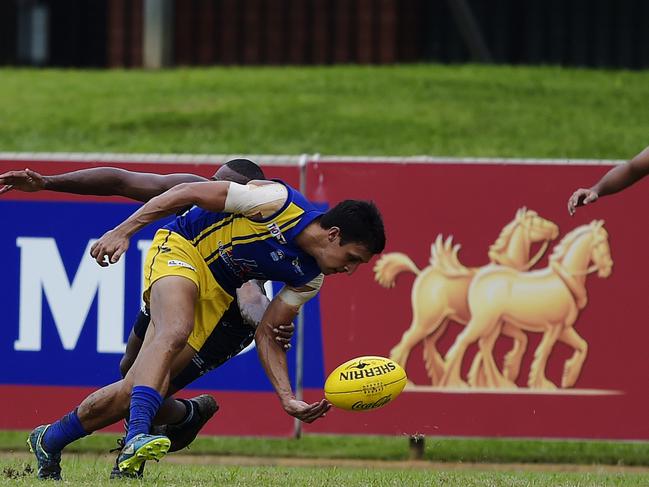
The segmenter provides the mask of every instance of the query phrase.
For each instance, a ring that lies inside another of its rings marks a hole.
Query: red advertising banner
[[[327,277],[314,311],[306,320],[304,362],[306,399],[322,398],[321,384],[329,371],[355,356],[372,355],[389,356],[404,366],[410,383],[393,403],[373,412],[330,411],[327,417],[303,428],[312,433],[411,434],[454,436],[649,439],[645,343],[649,337],[645,307],[649,264],[642,251],[649,246],[649,232],[642,216],[647,188],[643,183],[568,215],[565,202],[576,187],[592,185],[610,167],[597,162],[562,164],[539,161],[447,162],[313,160],[300,170],[296,160],[266,164],[261,160],[268,177],[282,179],[297,188],[304,170],[308,199],[331,206],[346,198],[374,200],[384,215],[388,242],[384,253],[348,276]],[[93,388],[117,377],[120,347],[130,328],[130,311],[137,310],[141,267],[136,244],[121,282],[112,280],[79,262],[89,242],[121,219],[125,199],[45,193],[8,192],[0,200],[6,223],[0,246],[9,263],[0,281],[5,292],[0,298],[7,324],[0,345],[5,362],[0,383],[1,396],[13,399],[1,405],[0,428],[29,428],[64,414]],[[226,365],[214,372],[216,382],[200,382],[184,396],[212,390],[222,406],[217,417],[206,426],[204,433],[243,435],[289,435],[293,426],[258,369],[259,380]],[[146,172],[188,172],[210,177],[222,161],[108,160],[97,161],[0,158],[0,172],[28,167],[46,175],[105,165]],[[121,327],[119,336],[100,320],[100,283],[128,298],[113,310]],[[85,293],[73,284],[77,275],[95,279],[96,293]],[[56,367],[40,368],[42,362],[81,371],[79,375],[54,374]],[[36,293],[22,282],[31,283],[43,302],[27,303],[24,292]],[[29,257],[46,262],[43,252],[58,265],[29,265]],[[33,307],[43,312],[41,323],[31,323]],[[255,362],[254,352],[229,362]],[[77,214],[86,219],[83,227],[73,225]],[[68,316],[65,311],[78,305],[85,307]]]
[[[305,427],[308,432],[412,434],[478,436],[634,439],[649,439],[646,342],[649,338],[646,302],[649,261],[643,253],[649,245],[649,231],[643,214],[647,198],[647,186],[641,184],[568,215],[565,205],[574,188],[591,185],[610,168],[596,164],[566,165],[547,163],[378,163],[319,161],[307,166],[308,197],[333,203],[346,198],[373,199],[383,212],[388,240],[384,254],[350,276],[329,277],[321,293],[325,373],[354,356],[371,355],[391,356],[405,367],[410,383],[400,397],[379,411],[356,413],[333,410],[326,419]],[[308,397],[318,397],[322,391],[309,391]]]

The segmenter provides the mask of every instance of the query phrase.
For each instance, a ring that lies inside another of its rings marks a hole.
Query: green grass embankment
[[[608,71],[546,67],[408,65],[380,67],[354,66],[316,67],[245,67],[180,69],[163,71],[0,69],[0,151],[126,152],[244,154],[289,154],[312,153],[347,155],[424,155],[470,157],[595,158],[627,159],[647,145],[647,124],[644,107],[649,99],[649,72]]]

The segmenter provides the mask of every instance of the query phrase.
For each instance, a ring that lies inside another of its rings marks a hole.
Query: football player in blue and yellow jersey
[[[171,443],[170,451],[177,451],[189,445],[201,429],[219,408],[212,395],[202,394],[188,400],[169,397],[206,373],[218,367],[237,354],[253,341],[255,330],[269,302],[259,281],[249,281],[237,290],[237,298],[219,320],[209,337],[184,368],[171,378],[167,396],[157,413],[155,431],[168,437]],[[77,194],[86,194],[112,196],[117,195],[144,202],[181,183],[209,180],[191,173],[160,174],[135,172],[112,167],[96,167],[52,175],[42,175],[30,169],[11,171],[0,175],[0,194],[12,190],[31,192],[47,190]],[[265,179],[265,175],[259,166],[252,161],[240,158],[228,161],[217,170],[211,179],[230,181],[245,184],[252,179]],[[149,311],[144,307],[138,313],[126,345],[126,350],[120,362],[120,376],[124,377],[132,365],[142,345],[150,320]],[[277,341],[288,351],[294,327],[290,322],[275,329]],[[59,429],[55,423],[43,438],[42,444],[56,443]],[[50,478],[58,476],[57,464],[40,471],[41,475]],[[111,478],[126,476],[115,466],[111,474]],[[143,462],[137,476],[141,477],[144,466]]]
[[[372,203],[350,200],[341,203],[323,215],[300,194],[282,182],[252,181],[246,185],[224,182],[202,182],[182,184],[151,200],[115,229],[106,233],[91,249],[91,254],[101,266],[116,262],[127,249],[130,236],[145,225],[190,205],[194,206],[157,233],[145,263],[145,301],[150,306],[152,326],[148,330],[138,358],[124,379],[99,390],[84,400],[68,423],[76,438],[108,425],[125,416],[130,398],[130,421],[126,444],[120,456],[119,466],[122,471],[135,472],[144,460],[161,458],[170,446],[167,437],[148,434],[151,422],[169,385],[170,377],[187,362],[210,334],[210,328],[231,304],[235,289],[250,279],[267,279],[285,282],[285,286],[269,305],[255,334],[259,357],[286,413],[306,422],[312,422],[326,413],[330,406],[325,400],[310,404],[294,399],[288,378],[285,352],[275,342],[272,331],[277,325],[291,322],[302,304],[318,293],[324,275],[343,272],[352,274],[358,266],[383,250],[385,238],[381,215]]]

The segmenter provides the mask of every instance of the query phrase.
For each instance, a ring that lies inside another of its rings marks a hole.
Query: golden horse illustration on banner
[[[411,324],[399,343],[391,350],[390,357],[405,368],[412,348],[424,339],[424,358],[428,375],[433,385],[438,384],[444,371],[444,362],[435,345],[446,329],[449,320],[466,325],[471,317],[468,307],[467,294],[470,285],[480,268],[468,268],[459,262],[458,253],[461,245],[452,243],[452,235],[444,241],[441,233],[431,247],[430,265],[420,271],[408,256],[402,253],[388,253],[381,257],[374,268],[376,281],[385,288],[394,287],[397,276],[406,270],[417,274],[412,290],[412,304],[413,316]],[[522,271],[529,270],[541,259],[551,241],[557,238],[559,230],[556,224],[539,216],[535,211],[522,208],[517,211],[514,219],[503,228],[498,238],[490,248],[488,254],[491,264],[498,264]],[[518,376],[521,361],[527,346],[527,335],[516,326],[505,324],[502,328],[502,333],[513,338],[514,346],[505,359],[504,373],[512,382]],[[531,246],[537,242],[544,242],[538,252],[530,258]]]
[[[552,389],[557,386],[546,378],[545,369],[549,355],[556,341],[561,341],[575,350],[572,356],[565,364],[561,384],[563,388],[572,387],[579,377],[588,349],[587,343],[576,331],[573,326],[580,312],[588,302],[587,291],[585,285],[587,275],[597,271],[599,278],[607,278],[612,272],[613,261],[611,257],[607,231],[602,220],[596,220],[587,225],[579,226],[566,235],[554,249],[547,268],[526,272],[499,265],[485,267],[476,274],[469,289],[468,302],[471,318],[467,326],[459,335],[445,357],[445,370],[440,385],[447,387],[459,387],[466,386],[460,375],[462,360],[469,345],[477,341],[481,352],[475,357],[481,364],[474,363],[471,371],[480,370],[486,387],[497,388],[516,388],[515,384],[500,373],[492,354],[494,344],[503,326],[513,326],[526,331],[544,333],[535,353],[527,384],[529,388]]]

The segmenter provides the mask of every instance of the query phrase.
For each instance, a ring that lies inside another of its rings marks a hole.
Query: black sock
[[[182,403],[186,406],[186,411],[184,417],[178,422],[173,424],[173,426],[182,426],[186,424],[192,420],[194,416],[194,405],[191,401],[183,399],[176,399]]]

